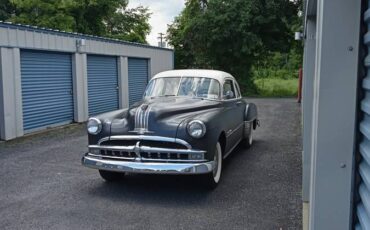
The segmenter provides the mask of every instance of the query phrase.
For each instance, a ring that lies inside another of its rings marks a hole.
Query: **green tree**
[[[11,16],[11,15],[15,13],[15,9],[12,3],[8,0],[0,0],[0,19],[1,21],[5,21],[9,19]]]
[[[202,31],[197,31],[199,27],[197,25],[201,19],[207,5],[207,1],[190,1],[185,2],[185,8],[178,17],[175,18],[174,23],[169,26],[167,33],[167,38],[170,44],[174,47],[175,51],[175,64],[176,68],[187,68],[204,67],[204,60],[201,60],[203,53],[195,52],[198,48],[203,49],[203,47],[196,44],[197,40],[196,33],[202,33]]]
[[[236,0],[232,1],[216,0],[187,0],[185,8],[169,28],[168,33],[168,38],[171,45],[175,48],[176,56],[176,67],[183,68],[193,67],[206,68],[215,68],[229,72],[236,76],[245,88],[252,91],[253,85],[250,75],[250,71],[251,67],[256,61],[261,60],[268,56],[270,52],[274,51],[289,52],[292,41],[292,37],[290,25],[292,18],[296,17],[298,9],[297,3],[289,0]]]
[[[73,16],[70,15],[68,11],[73,4],[72,0],[12,0],[11,2],[15,9],[15,13],[10,19],[11,22],[17,23],[33,25],[43,27],[51,28],[68,31],[73,31],[74,26],[75,24]]]
[[[148,22],[151,14],[148,9],[148,8],[140,6],[136,8],[131,9],[127,9],[128,1],[126,3],[121,5],[115,13],[105,17],[104,22],[106,26],[106,33],[111,37],[123,40],[142,43],[146,43],[146,37],[150,32],[151,28]]]
[[[106,26],[104,23],[104,19],[111,15],[116,14],[116,10],[126,4],[128,0],[74,0],[74,5],[71,9],[71,15],[75,18],[76,26],[76,31],[80,33],[89,34],[100,36],[106,35]]]
[[[146,43],[145,37],[150,33],[150,26],[148,22],[150,15],[148,8],[143,7],[139,7],[132,9],[128,9],[128,0],[9,0],[1,0],[0,5],[0,16],[4,20],[8,20],[17,23],[26,24],[49,28],[94,35],[111,37],[124,40],[136,42]]]

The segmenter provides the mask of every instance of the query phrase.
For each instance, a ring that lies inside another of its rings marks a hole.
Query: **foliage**
[[[253,94],[254,93],[248,93],[247,96],[252,96],[273,97],[293,97],[297,96],[298,88],[298,79],[296,78],[283,80],[285,79],[268,78],[264,78],[266,79],[258,79],[254,81],[254,82],[256,86],[257,93]]]
[[[8,0],[0,0],[0,20],[3,21],[4,21],[11,17],[12,14],[14,14],[14,9],[15,11],[13,4]]]
[[[128,0],[1,0],[0,5],[0,19],[7,20],[16,23],[28,24],[43,27],[67,31],[94,35],[111,37],[135,42],[146,43],[145,37],[149,34],[151,28],[148,22],[150,15],[148,8],[143,7],[139,7],[132,9],[127,9]]]
[[[145,43],[145,38],[149,33],[151,29],[150,25],[148,23],[151,14],[149,13],[147,8],[140,6],[136,8],[132,9],[127,9],[127,4],[123,7],[119,8],[120,13],[112,14],[114,15],[109,16],[104,20],[106,24],[107,32],[109,35],[111,37],[123,40],[138,42]]]
[[[242,84],[242,88],[249,91],[253,90],[253,84],[250,72],[251,68],[257,61],[265,59],[272,52],[289,52],[293,42],[290,22],[296,20],[298,8],[297,2],[288,0],[235,0],[231,1],[217,0],[187,0],[185,9],[182,12],[169,27],[168,34],[169,43],[175,48],[175,62],[176,68],[213,68],[223,70],[229,72],[238,78]]]
[[[290,53],[279,53],[281,52],[270,53],[269,57],[259,62],[252,67],[252,73],[251,77],[254,79],[254,83],[256,88],[255,94],[258,95],[268,97],[279,97],[296,96],[298,88],[298,70],[301,66],[301,54],[292,49]]]
[[[270,53],[269,57],[257,62],[252,68],[252,79],[271,78],[283,79],[298,78],[298,70],[301,66],[301,61],[302,59],[301,54],[297,54],[293,49],[290,53],[282,53],[278,52]]]
[[[62,30],[71,31],[74,25],[74,19],[68,12],[73,3],[68,0],[55,1],[33,0],[13,0],[12,2],[15,8],[15,12],[14,16],[11,16],[10,21],[17,23],[32,25],[43,27],[54,28]]]

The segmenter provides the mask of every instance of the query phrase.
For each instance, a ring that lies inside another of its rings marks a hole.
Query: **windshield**
[[[151,81],[150,82],[144,94],[144,97],[156,97],[179,96],[196,97],[200,98],[213,99],[220,99],[220,85],[218,81],[210,78],[196,77],[166,77],[164,78],[158,78]]]

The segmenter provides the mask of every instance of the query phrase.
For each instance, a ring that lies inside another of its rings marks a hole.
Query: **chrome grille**
[[[189,154],[185,153],[179,153],[149,152],[138,152],[139,156],[137,156],[135,152],[126,151],[114,150],[99,150],[99,154],[103,157],[108,157],[106,158],[113,157],[117,157],[118,160],[121,157],[127,159],[135,160],[135,158],[140,158],[145,161],[146,160],[148,161],[152,159],[152,160],[156,160],[160,159],[161,160],[189,160]]]
[[[204,156],[205,151],[197,150],[192,150],[190,145],[184,141],[170,138],[161,138],[165,140],[162,142],[160,137],[136,136],[118,136],[99,141],[99,145],[89,145],[89,154],[96,157],[105,158],[115,160],[135,161],[162,162],[201,162],[205,161]]]
[[[140,146],[149,146],[155,148],[165,148],[184,149],[188,149],[187,146],[178,143],[172,142],[157,141],[149,140],[141,140],[140,142]],[[108,140],[101,143],[100,144],[100,145],[109,146],[134,146],[139,141],[135,140]]]
[[[103,156],[113,156],[117,157],[134,158],[136,156],[134,152],[123,151],[111,150],[100,150],[100,154]]]

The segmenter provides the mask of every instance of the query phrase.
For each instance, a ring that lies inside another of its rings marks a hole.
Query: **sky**
[[[174,19],[181,11],[185,6],[185,0],[130,0],[128,7],[131,8],[135,7],[140,6],[148,7],[152,14],[149,22],[152,28],[151,33],[147,36],[147,40],[149,44],[156,46],[158,45],[158,33],[166,33],[167,29],[167,25],[172,23]]]

